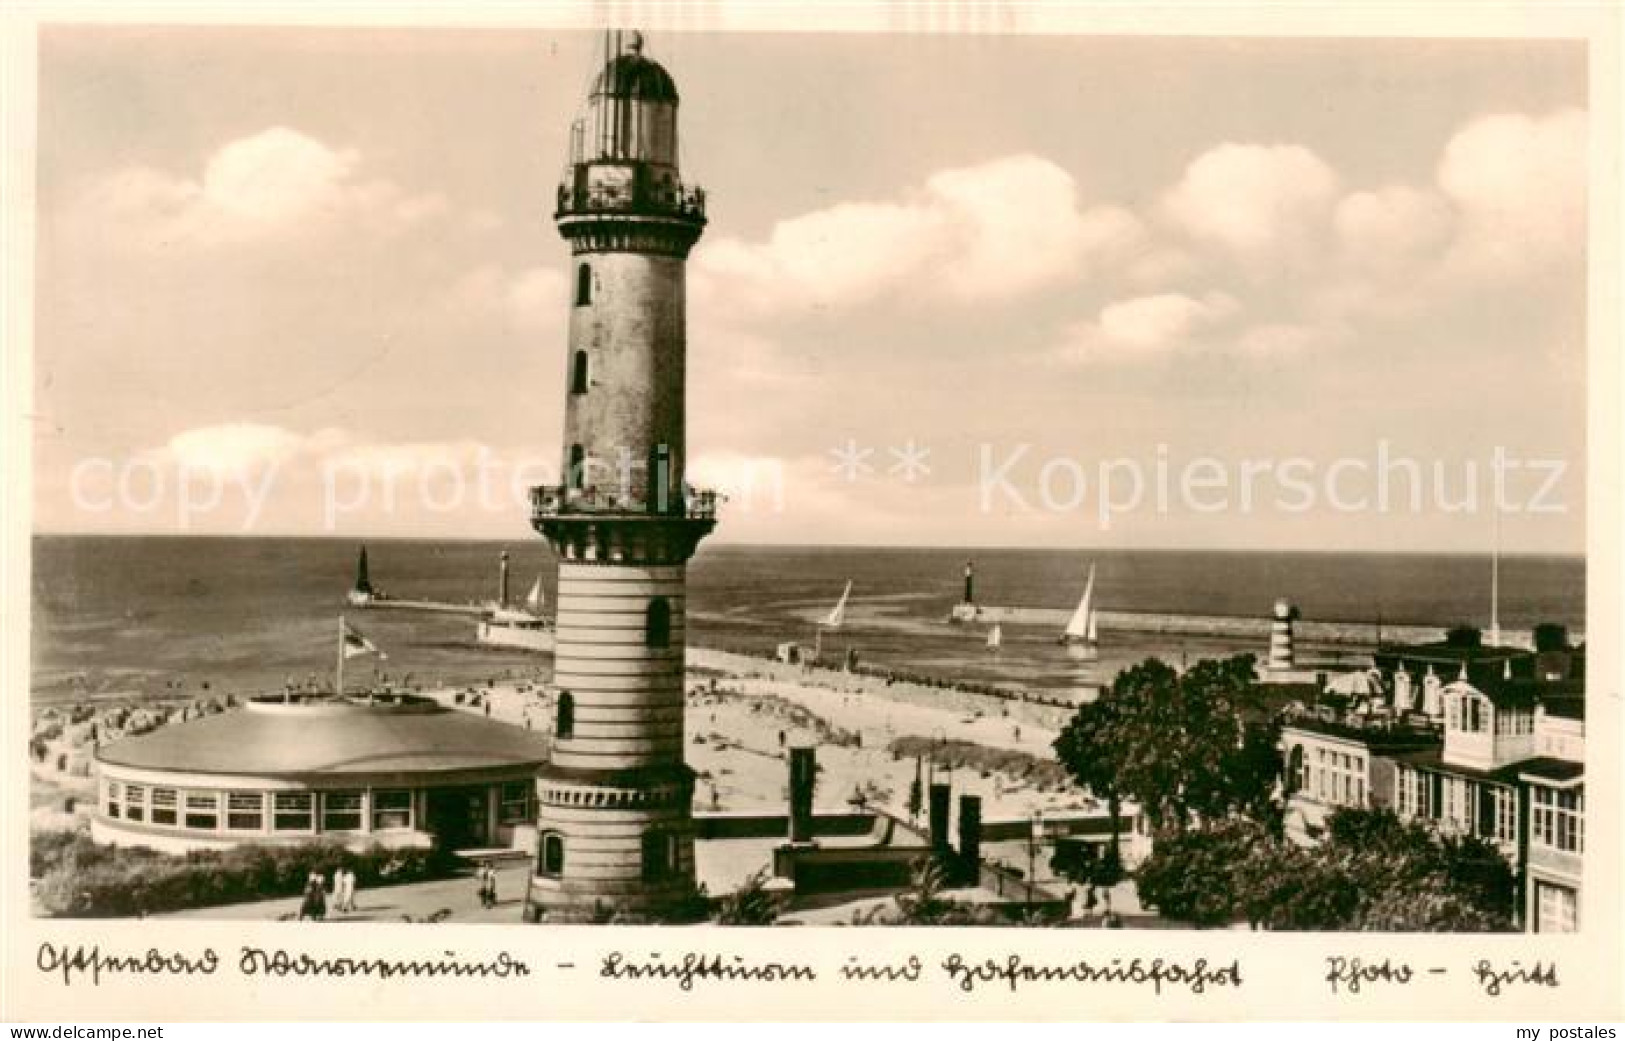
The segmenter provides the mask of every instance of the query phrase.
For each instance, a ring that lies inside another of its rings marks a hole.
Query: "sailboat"
[[[988,633],[987,644],[988,650],[994,653],[998,653],[1002,645],[1002,626],[996,622]]]
[[[479,623],[476,636],[477,642],[486,645],[550,652],[554,647],[553,621],[543,614],[545,602],[541,578],[539,574],[520,608],[513,608],[500,604],[494,605]]]
[[[846,609],[853,586],[853,582],[848,580],[840,598],[829,614],[816,623],[814,655],[815,660],[821,655],[822,645],[822,636],[825,629],[839,629],[844,623]]]
[[[846,609],[853,586],[853,582],[848,580],[841,596],[837,603],[827,616],[819,623],[822,627],[834,629],[841,627],[844,621]]]
[[[1059,642],[1067,648],[1069,654],[1082,660],[1093,660],[1098,657],[1098,635],[1097,622],[1093,599],[1095,569],[1092,563],[1089,569],[1085,590],[1077,607],[1059,638]]]

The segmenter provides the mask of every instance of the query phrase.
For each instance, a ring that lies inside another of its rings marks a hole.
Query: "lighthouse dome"
[[[633,100],[676,103],[679,97],[674,80],[661,64],[642,56],[640,40],[633,48],[616,56],[606,63],[594,85],[593,94]]]

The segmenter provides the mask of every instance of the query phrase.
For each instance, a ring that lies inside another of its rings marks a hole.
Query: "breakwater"
[[[389,599],[372,599],[363,604],[350,604],[352,608],[368,612],[380,610],[400,610],[473,616],[482,616],[490,612],[488,607],[474,604],[462,604],[447,602],[416,599]]]
[[[1096,615],[1100,630],[1181,636],[1199,636],[1255,640],[1262,646],[1267,645],[1271,623],[1270,618],[1149,612],[1099,611]],[[1443,639],[1447,627],[1441,626],[1301,619],[1294,623],[1295,636],[1304,643],[1374,648],[1380,643],[1427,643]],[[1069,610],[1029,607],[987,605],[978,607],[976,623],[1042,627],[1060,631],[1072,616]],[[1530,629],[1502,629],[1501,644],[1532,649],[1533,639]],[[1571,640],[1584,640],[1584,633],[1570,631]]]

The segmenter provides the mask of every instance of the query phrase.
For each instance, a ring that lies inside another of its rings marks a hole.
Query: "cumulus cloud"
[[[1445,147],[1437,172],[1438,186],[1459,211],[1461,227],[1452,260],[1468,272],[1496,276],[1518,276],[1536,268],[1583,255],[1586,229],[1587,135],[1585,112],[1565,109],[1539,117],[1520,114],[1494,114],[1477,119],[1458,132]]]
[[[846,203],[778,222],[764,243],[725,238],[702,246],[694,258],[696,296],[702,306],[726,285],[729,302],[761,313],[820,306],[853,306],[907,288],[912,295],[984,302],[1002,300],[1077,277],[1112,257],[1133,251],[1144,237],[1143,223],[1129,211],[1115,207],[1079,208],[1074,178],[1054,163],[1032,155],[1017,155],[975,166],[937,172],[901,202]]]
[[[1327,163],[1306,147],[1284,144],[1269,145],[1225,143],[1195,158],[1163,199],[1163,212],[1175,227],[1199,241],[1218,246],[1251,265],[1273,265],[1298,259],[1322,234],[1339,190],[1339,177]]]
[[[1185,345],[1193,335],[1222,324],[1240,312],[1240,304],[1231,296],[1218,292],[1210,292],[1198,299],[1178,292],[1138,297],[1109,304],[1100,311],[1095,327],[1102,337],[1117,344],[1143,349],[1165,349]]]
[[[1437,192],[1394,184],[1378,190],[1352,192],[1338,202],[1333,217],[1339,247],[1345,259],[1362,270],[1378,272],[1403,272],[1425,258],[1434,256],[1447,241],[1453,229],[1451,209]]]
[[[334,147],[295,130],[280,125],[221,145],[194,175],[139,166],[118,170],[91,186],[87,202],[92,220],[106,221],[140,247],[168,247],[178,243],[209,245],[257,240],[364,220],[377,230],[396,231],[445,213],[447,203],[437,195],[412,193],[384,179],[363,179],[359,152]]]
[[[189,429],[176,434],[164,445],[149,452],[147,457],[160,461],[167,461],[186,469],[226,478],[248,475],[266,466],[280,464],[306,448],[307,438],[277,426],[251,423],[228,423]],[[329,433],[323,432],[322,444],[328,443]]]

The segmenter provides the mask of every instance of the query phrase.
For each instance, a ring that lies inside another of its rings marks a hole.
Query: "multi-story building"
[[[1395,756],[1439,746],[1440,730],[1425,718],[1340,712],[1326,706],[1293,713],[1282,727],[1281,745],[1284,755],[1287,802],[1286,827],[1289,838],[1301,843],[1312,843],[1320,837],[1326,817],[1339,808],[1392,808],[1395,804]]]
[[[1532,931],[1572,931],[1579,923],[1584,829],[1584,651],[1547,646],[1537,651],[1446,642],[1432,645],[1384,648],[1375,655],[1379,688],[1366,697],[1331,696],[1289,714],[1282,728],[1288,836],[1299,842],[1316,842],[1328,815],[1338,808],[1392,808],[1401,818],[1428,821],[1446,833],[1477,836],[1490,842],[1506,858],[1523,885],[1523,925]]]
[[[1430,820],[1446,832],[1478,836],[1494,843],[1513,867],[1525,886],[1524,926],[1535,931],[1570,931],[1577,927],[1583,846],[1583,698],[1578,683],[1508,678],[1498,681],[1454,681],[1443,688],[1444,736],[1441,748],[1396,756],[1396,809],[1403,818]]]

